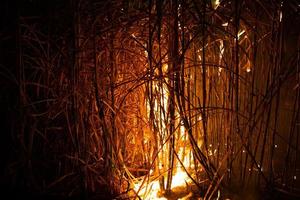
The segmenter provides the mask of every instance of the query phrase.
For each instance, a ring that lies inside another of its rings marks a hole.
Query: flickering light
[[[224,52],[224,47],[223,40],[220,40],[219,49],[220,50],[219,57],[219,65],[221,65],[222,59]],[[222,69],[220,66],[218,69],[218,74],[220,77],[220,74],[222,70]]]
[[[220,190],[218,190],[217,195],[217,199],[215,200],[219,200],[220,198]]]
[[[263,171],[263,167],[259,164],[256,166],[259,168],[254,170],[256,171]]]
[[[224,51],[224,45],[223,40],[220,40],[220,47],[219,45],[220,53],[220,57],[219,55],[220,59],[223,55]]]
[[[228,22],[226,22],[222,24],[223,27],[227,27],[228,26]]]
[[[162,67],[162,72],[165,73],[168,71],[168,64],[163,64]]]
[[[211,2],[213,9],[217,9],[220,4],[220,1],[218,0],[212,0]]]
[[[166,199],[164,198],[160,198],[157,196],[160,190],[160,184],[157,178],[152,181],[139,180],[134,185],[134,189],[137,194],[143,199]],[[167,109],[168,105],[169,95],[168,88],[166,84],[160,85],[155,81],[154,88],[159,94],[160,100],[159,98],[154,100],[154,104],[153,109],[155,116],[164,122],[166,120],[164,116],[160,116],[160,109]],[[171,189],[179,186],[183,186],[185,187],[187,183],[191,182],[190,178],[182,168],[180,163],[176,163],[178,164],[174,169],[172,179]],[[178,156],[180,159],[183,158],[182,163],[184,166],[188,166],[189,168],[193,168],[191,161],[193,157],[192,152],[186,147],[179,147]],[[161,173],[166,170],[166,164],[164,161],[163,156],[167,151],[167,145],[163,145],[161,151],[158,156],[159,164],[158,163],[159,172]],[[179,131],[180,135],[179,140],[183,140],[184,136],[185,130],[183,123],[179,121],[180,125]],[[160,130],[163,132],[167,129],[167,123],[163,123],[160,125],[158,125]],[[162,72],[165,73],[168,71],[168,66],[165,62],[162,66]],[[147,113],[151,112],[150,111],[150,105],[148,101],[146,101],[147,107],[146,105]],[[150,175],[154,175],[153,168],[149,172]],[[160,176],[164,176],[167,174],[160,174]]]
[[[145,183],[141,188],[142,181],[139,182],[134,185],[134,189],[136,192],[139,191],[138,194],[141,198],[146,200],[159,199],[163,200],[167,199],[163,197],[161,198],[160,198],[156,195],[158,195],[159,188],[160,190],[159,181],[157,180],[149,183]]]
[[[209,148],[208,152],[208,156],[212,156],[213,154],[213,153]]]
[[[171,189],[175,188],[176,187],[183,186],[187,185],[185,184],[192,181],[190,179],[187,175],[186,172],[182,171],[184,170],[178,169],[176,170],[178,170],[174,176],[172,178],[172,182]]]
[[[183,137],[185,132],[185,129],[183,125],[181,125],[180,128],[180,136]]]
[[[218,73],[219,77],[221,72],[222,72],[222,68],[220,66],[218,69]]]
[[[246,70],[246,72],[249,72],[247,73],[251,72],[251,68],[249,66]]]
[[[294,175],[293,178],[295,181],[297,179],[296,175]]]
[[[201,55],[198,55],[199,60],[201,61]]]
[[[282,19],[282,11],[280,11],[279,20],[281,23]]]
[[[237,36],[239,40],[240,38],[245,32],[245,30],[241,30],[241,32],[240,30]]]
[[[273,146],[276,148],[278,148],[278,145],[276,144]]]

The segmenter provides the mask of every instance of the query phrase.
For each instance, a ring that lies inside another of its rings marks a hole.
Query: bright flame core
[[[164,113],[167,113],[168,108],[169,104],[169,91],[166,83],[168,79],[164,77],[165,81],[153,81],[153,91],[152,91],[156,98],[153,99],[153,103],[154,121],[156,127],[159,132],[158,154],[156,158],[158,163],[158,167],[154,168],[154,171],[150,169],[150,174],[147,175],[141,180],[134,182],[133,188],[136,194],[140,196],[143,199],[166,199],[163,197],[159,197],[160,192],[162,192],[160,187],[160,178],[167,179],[168,170],[168,155],[170,152],[169,148],[168,127],[168,116]],[[177,119],[175,123],[179,126],[175,133],[176,139],[176,145],[175,150],[181,162],[180,162],[175,158],[172,177],[171,190],[177,187],[185,187],[187,183],[191,183],[191,180],[181,165],[181,163],[186,167],[187,171],[195,166],[191,163],[192,158],[192,154],[190,150],[186,145],[186,140],[185,129],[180,119],[178,111],[174,113]],[[161,71],[165,76],[168,71],[168,65],[163,63]],[[150,113],[150,103],[147,99],[146,104],[146,110],[148,117]],[[165,188],[166,181],[164,181],[164,186]],[[158,69],[155,73],[159,73]]]

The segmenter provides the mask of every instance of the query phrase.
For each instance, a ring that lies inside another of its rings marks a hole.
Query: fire
[[[158,194],[160,190],[159,181],[157,180],[153,181],[149,183],[144,183],[146,184],[142,185],[143,184],[143,180],[140,181],[134,184],[134,190],[141,198],[146,200],[159,199],[163,200],[167,198],[161,197],[163,198],[158,197]]]
[[[136,194],[143,199],[147,200],[158,199],[162,200],[167,199],[160,196],[161,193],[159,179],[162,175],[165,179],[167,175],[167,170],[163,171],[163,167],[159,169],[164,172],[158,175],[159,177],[155,177],[153,169],[149,171],[149,175],[144,177],[144,178],[135,182],[133,188]],[[186,170],[193,168],[195,166],[191,163],[192,155],[190,149],[186,146],[181,145],[178,149],[177,155],[181,162],[176,162],[176,165],[174,165],[172,180],[171,189],[172,190],[179,187],[186,187],[192,181],[182,166],[186,167]],[[178,143],[184,143],[184,136],[185,130],[182,124],[179,129],[179,134]],[[162,148],[162,149],[161,156],[156,157],[158,158],[161,166],[166,166],[162,159],[164,157],[162,154],[164,152],[166,152],[166,148]]]
[[[161,188],[166,188],[168,176],[170,177],[170,172],[172,166],[172,178],[170,189],[175,191],[175,188],[185,187],[192,182],[192,181],[186,172],[194,168],[194,164],[192,164],[193,157],[190,146],[188,145],[186,131],[184,126],[181,121],[179,112],[175,110],[175,118],[176,116],[175,124],[178,128],[172,133],[168,132],[169,130],[169,120],[168,111],[170,103],[170,92],[167,84],[169,80],[168,76],[169,67],[164,60],[160,70],[155,70],[156,75],[161,75],[158,73],[163,73],[163,80],[154,80],[152,83],[152,93],[154,97],[150,106],[150,99],[146,100],[146,115],[150,117],[151,107],[152,105],[153,118],[156,127],[155,131],[158,136],[158,141],[155,141],[158,149],[157,151],[157,155],[152,162],[154,164],[148,174],[141,178],[135,179],[132,184],[132,187],[136,195],[145,200],[156,199],[167,199],[161,196],[164,193]],[[173,148],[177,156],[175,157],[173,166],[170,165],[168,158],[172,152],[170,144],[170,137],[171,133],[175,138],[176,144]],[[224,48],[220,47],[221,52],[223,55]],[[202,120],[201,116],[199,116],[199,120]],[[201,57],[199,54],[199,58],[201,61]],[[145,54],[147,56],[146,51]]]
[[[138,181],[134,184],[134,190],[142,199],[149,200],[157,199],[160,200],[164,200],[167,198],[163,197],[160,197],[159,194],[161,193],[160,189],[159,180],[154,180],[148,183],[143,179]],[[172,176],[172,181],[171,190],[172,190],[178,187],[184,187],[188,184],[192,182],[188,175],[187,174],[181,167],[177,167],[176,169],[176,173]]]
[[[186,184],[191,182],[191,181],[187,174],[181,169],[177,169],[177,171],[175,175],[173,176],[172,180],[172,184],[171,189],[173,189],[177,187],[187,186],[186,185]]]
[[[147,177],[144,177],[144,179],[137,181],[134,185],[134,190],[138,196],[139,195],[142,199],[148,200],[152,200],[155,199],[162,200],[166,199],[165,197],[161,197],[160,194],[161,194],[159,181],[158,179],[154,179],[153,181],[148,182],[146,181]],[[181,187],[185,187],[192,182],[192,181],[180,164],[178,163],[174,170],[175,172],[172,177],[171,191],[172,190],[176,188]],[[194,166],[190,164],[189,154],[187,154],[183,155],[183,148],[181,147],[178,153],[178,158],[184,157],[184,159],[182,162],[184,166],[188,166],[192,167]],[[166,177],[167,172],[161,175],[165,177]],[[150,170],[150,174],[152,175],[152,170]]]

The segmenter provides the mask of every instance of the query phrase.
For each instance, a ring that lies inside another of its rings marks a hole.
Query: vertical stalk
[[[169,167],[167,176],[167,180],[166,191],[169,192],[171,191],[172,178],[174,161],[175,139],[175,91],[178,87],[178,80],[179,76],[178,69],[178,63],[177,65],[178,59],[178,13],[177,15],[178,4],[177,0],[172,0],[171,3],[171,11],[170,26],[171,30],[170,41],[170,47],[169,52],[170,50],[171,66],[169,72],[170,79],[169,80],[169,90],[170,94],[169,99],[169,107],[170,119],[169,124],[170,122],[169,131],[170,136],[169,149]]]
[[[238,36],[240,24],[240,7],[241,3],[239,0],[235,0],[235,57],[234,55],[235,63],[235,74],[236,72],[235,79],[235,113],[236,127],[236,131],[237,135],[240,135],[240,129],[239,110],[239,38]],[[243,155],[241,150],[240,159],[240,168],[242,168],[242,159]],[[242,170],[240,170],[240,181],[242,178]]]
[[[206,54],[205,50],[206,36],[205,15],[206,17],[206,1],[203,2],[202,25],[202,60],[201,58],[202,64],[201,62],[202,66],[202,123],[203,127],[204,143],[205,148],[206,152],[206,155],[208,155],[208,147],[207,130],[207,125],[208,119],[206,113],[206,94],[207,96],[206,87],[206,67],[205,58]],[[207,156],[208,160],[210,158]]]

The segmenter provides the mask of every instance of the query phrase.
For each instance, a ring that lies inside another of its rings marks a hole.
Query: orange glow
[[[153,110],[155,119],[155,123],[159,132],[160,136],[160,141],[158,144],[159,151],[157,157],[155,158],[158,163],[158,168],[149,171],[149,174],[140,179],[133,181],[133,189],[137,195],[143,199],[167,199],[158,195],[163,192],[160,190],[160,185],[159,178],[163,176],[165,181],[167,179],[168,167],[167,161],[169,152],[169,139],[167,136],[167,130],[169,125],[167,121],[167,116],[161,113],[167,112],[169,104],[169,92],[167,84],[157,81],[153,81],[153,89],[156,97],[153,101]],[[179,113],[175,111],[175,115],[177,119],[175,124],[179,125],[178,129],[178,134],[176,134],[176,150],[178,157],[187,170],[193,168],[194,166],[191,161],[192,157],[191,149],[186,145],[185,129],[180,121],[180,117]],[[191,180],[179,162],[175,159],[171,186],[171,190],[177,187],[186,187],[186,184],[191,183]],[[150,116],[150,103],[147,99],[146,104],[146,110],[147,116]],[[162,71],[164,75],[168,72],[168,64],[162,64]],[[199,116],[199,120],[202,120],[201,116]],[[167,78],[164,79],[167,81]]]
[[[163,200],[167,198],[160,198],[158,197],[158,193],[160,189],[159,182],[158,180],[150,182],[150,183],[145,184],[141,187],[143,180],[140,181],[134,184],[134,188],[135,192],[138,192],[138,195],[143,199],[148,200],[155,199],[159,199]]]

